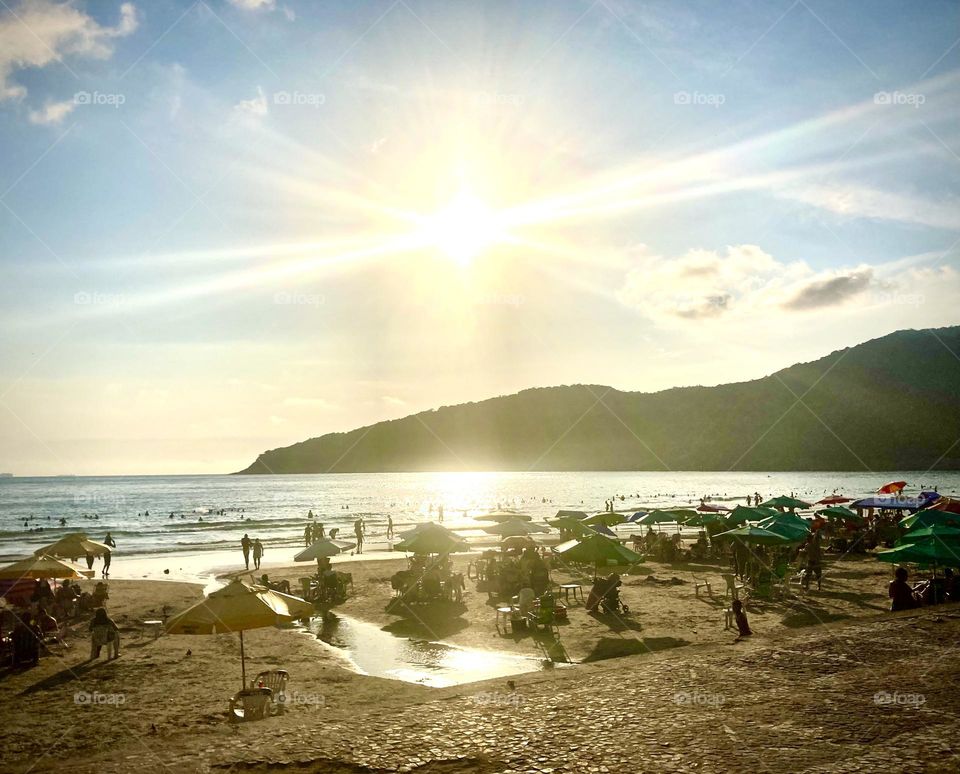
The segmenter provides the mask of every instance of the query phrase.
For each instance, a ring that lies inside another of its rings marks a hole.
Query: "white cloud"
[[[633,265],[617,295],[620,301],[656,323],[679,325],[692,321],[723,318],[744,318],[760,312],[801,311],[840,306],[870,289],[880,287],[872,267],[865,264],[851,269],[816,272],[803,261],[782,263],[756,245],[735,245],[720,251],[693,249],[677,258],[667,258],[651,254],[644,246],[638,249]]]
[[[407,405],[405,401],[397,397],[389,395],[385,395],[381,397],[382,401],[388,405],[401,407]]]
[[[137,28],[137,14],[133,3],[123,3],[120,7],[120,17],[116,27],[103,26],[71,3],[54,3],[47,0],[24,0],[0,19],[0,102],[21,99],[27,95],[27,89],[14,81],[13,77],[18,71],[29,68],[42,68],[71,56],[99,59],[109,58],[113,52],[112,40],[129,35]]]
[[[229,0],[230,4],[243,10],[250,11],[259,11],[264,10],[271,11],[275,9],[276,5],[276,0]]]
[[[41,125],[55,125],[60,123],[76,106],[75,100],[67,100],[63,101],[46,103],[42,109],[38,110],[30,110],[28,115],[30,123]]]
[[[241,100],[234,108],[235,112],[244,115],[259,117],[264,116],[268,114],[268,105],[265,93],[259,85],[257,88],[257,96],[248,100]]]

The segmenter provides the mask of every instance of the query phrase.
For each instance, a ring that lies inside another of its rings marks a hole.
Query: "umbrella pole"
[[[241,667],[242,671],[242,689],[246,689],[245,670],[245,662],[244,645],[243,630],[241,630],[240,633]]]

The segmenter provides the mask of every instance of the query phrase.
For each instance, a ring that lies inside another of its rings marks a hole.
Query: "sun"
[[[453,261],[462,266],[468,265],[477,257],[503,238],[503,230],[496,213],[484,202],[468,190],[461,190],[447,205],[428,218],[424,228],[427,242]]]

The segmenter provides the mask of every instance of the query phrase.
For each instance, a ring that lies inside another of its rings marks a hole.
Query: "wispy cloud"
[[[115,26],[103,26],[72,3],[54,3],[47,0],[24,0],[0,16],[0,101],[19,100],[27,96],[27,88],[13,79],[19,71],[30,68],[43,68],[55,62],[62,63],[69,69],[63,59],[70,57],[106,59],[113,54],[113,39],[130,35],[138,28],[137,10],[131,2],[119,6],[120,18]]]

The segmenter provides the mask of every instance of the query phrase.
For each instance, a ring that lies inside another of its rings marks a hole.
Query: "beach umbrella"
[[[35,555],[17,561],[0,569],[0,580],[39,579],[71,579],[90,578],[94,574],[92,570],[83,570],[54,557],[43,555]]]
[[[582,563],[592,563],[599,570],[600,565],[610,563],[634,565],[642,562],[643,557],[635,552],[616,541],[602,535],[597,534],[583,539],[565,547],[558,547],[558,554],[567,561]]]
[[[588,517],[587,513],[583,511],[571,510],[565,510],[561,509],[556,512],[555,519],[571,518],[577,520],[582,520]]]
[[[878,494],[896,494],[903,490],[903,489],[908,483],[904,481],[892,481],[894,482],[889,482],[883,485],[876,490]]]
[[[420,525],[407,533],[405,538],[393,546],[393,550],[424,554],[443,554],[469,550],[462,537],[438,524],[432,522]]]
[[[485,532],[498,535],[505,537],[516,535],[528,535],[534,533],[549,532],[548,527],[518,520],[512,520],[489,526],[483,528]]]
[[[907,530],[937,525],[946,525],[960,527],[960,514],[957,514],[936,509],[924,509],[902,520],[899,525],[903,528]]]
[[[683,522],[684,526],[695,527],[704,527],[713,523],[727,523],[725,516],[723,514],[712,512],[706,512],[690,518]]]
[[[249,585],[239,580],[233,580],[223,588],[209,594],[205,599],[171,618],[164,627],[167,634],[205,635],[229,632],[240,632],[242,687],[246,688],[244,643],[243,634],[245,630],[275,626],[311,616],[314,612],[313,605],[301,598],[255,585]]]
[[[599,524],[609,527],[627,522],[627,517],[620,513],[607,511],[598,513],[581,519],[582,523],[592,526]]]
[[[865,520],[851,509],[842,506],[836,505],[821,509],[817,515],[830,519],[840,519],[857,523],[861,523]]]
[[[68,558],[73,560],[90,555],[99,557],[112,551],[110,547],[105,544],[89,539],[85,533],[72,533],[43,548],[34,551],[34,555],[38,556],[43,555],[62,558]]]
[[[751,543],[761,545],[785,545],[791,542],[798,542],[775,532],[756,526],[751,525],[741,527],[717,534],[712,538],[715,540],[729,538],[735,538],[745,543]]]
[[[299,552],[294,557],[294,561],[299,562],[317,560],[318,562],[322,558],[335,556],[345,551],[351,550],[356,547],[356,543],[339,540],[333,540],[324,538],[313,543]]]
[[[771,517],[758,523],[758,527],[780,535],[792,541],[797,541],[805,539],[811,531],[810,524],[801,519],[796,521]],[[792,514],[779,514],[782,516],[787,516]]]
[[[627,517],[627,523],[638,523],[640,519],[647,515],[648,512],[638,511]]]
[[[514,535],[503,538],[500,544],[502,549],[511,549],[536,547],[537,545],[533,538],[528,535]]]
[[[757,522],[773,516],[782,515],[781,512],[771,508],[766,508],[758,506],[752,507],[737,505],[725,518],[725,523],[731,526],[743,524],[749,521],[753,522]]]
[[[607,536],[613,538],[617,537],[615,532],[605,525],[600,523],[596,524],[588,525],[589,532]]]
[[[566,516],[545,522],[550,526],[564,532],[568,532],[580,537],[587,536],[595,532],[580,520]]]
[[[527,514],[510,510],[499,510],[490,512],[486,514],[475,516],[476,520],[503,522],[514,520],[523,521],[532,521],[532,517]]]
[[[788,496],[779,496],[762,503],[760,507],[783,508],[794,509],[799,508],[803,509],[813,507],[810,503]]]
[[[921,527],[910,530],[899,539],[898,545],[917,543],[935,540],[941,541],[945,543],[954,544],[960,542],[960,528],[953,527],[943,524]]]
[[[831,495],[820,500],[815,504],[820,505],[835,505],[853,501],[849,498],[837,495]]]
[[[877,552],[876,558],[881,561],[900,564],[909,563],[939,566],[960,567],[960,546],[950,545],[936,541],[925,541],[916,543],[906,544],[887,550]]]
[[[698,515],[696,511],[691,509],[658,509],[648,513],[643,517],[638,519],[636,523],[643,525],[648,525],[671,522],[672,523],[681,523],[687,519],[695,517]]]
[[[724,513],[729,511],[730,509],[724,506],[718,505],[714,505],[702,502],[696,509],[698,512],[705,513]]]

